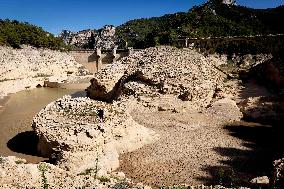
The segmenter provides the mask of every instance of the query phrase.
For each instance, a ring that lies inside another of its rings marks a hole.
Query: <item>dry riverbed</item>
[[[258,87],[255,83],[244,84],[239,80],[227,80],[225,74],[216,68],[215,63],[195,51],[187,49],[175,49],[171,47],[159,47],[146,49],[109,66],[97,73],[91,81],[91,86],[86,90],[90,98],[73,98],[78,95],[67,96],[57,100],[60,96],[74,91],[43,89],[31,90],[12,95],[0,117],[0,154],[4,156],[13,155],[24,158],[31,162],[38,162],[45,159],[38,157],[38,152],[47,157],[53,158],[56,154],[56,166],[49,164],[51,171],[48,179],[53,183],[63,184],[68,188],[72,187],[83,188],[92,184],[102,183],[98,176],[105,176],[111,179],[110,172],[122,171],[121,178],[130,178],[136,183],[142,182],[141,187],[145,184],[155,187],[168,186],[185,183],[192,186],[200,184],[221,184],[225,186],[248,186],[247,182],[258,176],[269,175],[272,160],[281,158],[274,156],[280,137],[274,135],[270,125],[238,122],[246,112],[244,109],[259,107],[257,99],[259,95],[269,95],[268,91]],[[8,179],[1,181],[9,186],[14,183],[22,183],[22,179],[32,181],[28,175],[22,173],[18,176],[8,175],[11,169],[16,169],[20,167],[29,172],[29,166],[39,174],[38,164],[27,164],[14,166],[17,161],[10,157],[5,159],[2,168]],[[31,123],[32,119],[34,132],[41,137],[37,146],[37,138],[31,130]],[[259,141],[264,138],[268,138],[269,142],[264,145]],[[117,185],[122,183],[116,179],[110,183]],[[59,171],[70,176],[58,175]],[[56,99],[45,108],[43,106]],[[85,92],[76,93],[80,96]],[[113,188],[112,184],[106,187]],[[132,184],[126,187],[132,188]],[[90,182],[85,179],[91,178]]]
[[[195,112],[174,113],[170,112],[144,112],[137,109],[132,113],[133,119],[140,124],[152,129],[160,134],[161,138],[158,142],[145,146],[137,151],[120,156],[120,171],[122,171],[130,178],[137,182],[144,182],[149,185],[156,186],[179,184],[186,183],[192,185],[202,184],[206,180],[210,179],[210,172],[206,169],[211,166],[223,166],[222,162],[227,161],[229,157],[222,156],[222,154],[218,153],[218,149],[227,149],[250,150],[242,145],[243,141],[230,135],[228,130],[223,128],[223,123],[212,117],[203,113]]]

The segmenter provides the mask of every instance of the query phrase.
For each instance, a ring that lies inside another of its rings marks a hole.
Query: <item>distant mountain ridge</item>
[[[146,19],[139,19],[131,20],[115,28],[114,26],[105,26],[104,28],[97,30],[85,30],[77,32],[64,31],[59,35],[67,45],[71,45],[76,48],[103,48],[107,49],[116,47],[125,48],[127,45],[136,48],[145,48],[158,45],[175,45],[178,38],[184,37],[193,38],[216,37],[239,36],[248,36],[274,34],[284,33],[284,28],[281,23],[284,19],[284,6],[280,6],[276,8],[262,9],[253,9],[237,5],[236,0],[209,0],[209,1],[199,6],[195,6],[187,12],[181,12],[173,14],[169,14],[159,17],[154,17]]]
[[[116,47],[123,48],[130,46],[136,48],[145,48],[158,45],[175,45],[178,38],[196,38],[217,37],[240,36],[250,36],[274,34],[284,34],[284,27],[282,23],[284,19],[284,5],[275,8],[261,9],[255,9],[239,6],[235,0],[211,0],[199,6],[195,6],[187,12],[180,12],[173,14],[167,14],[163,16],[144,19],[139,19],[131,20],[117,27],[107,25],[101,29],[95,30],[89,29],[77,32],[73,32],[65,30],[57,37],[45,31],[41,28],[25,22],[21,22],[14,20],[0,20],[0,45],[6,45],[18,48],[23,44],[39,47],[55,49],[70,49],[75,48],[92,49],[96,48],[111,49]],[[263,50],[264,45],[275,46],[266,42],[259,45],[255,43],[255,46],[260,45]],[[283,43],[282,39],[271,42]]]

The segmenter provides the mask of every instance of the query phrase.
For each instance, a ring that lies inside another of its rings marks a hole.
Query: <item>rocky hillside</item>
[[[127,45],[138,49],[162,45],[168,45],[179,46],[178,39],[187,37],[192,38],[242,36],[251,36],[277,34],[282,34],[284,31],[280,24],[284,17],[284,10],[283,6],[269,9],[254,9],[241,6],[234,0],[210,0],[199,6],[195,6],[187,12],[180,12],[173,14],[168,14],[160,17],[156,17],[145,19],[139,19],[131,20],[121,25],[116,28],[112,26],[107,26],[98,30],[85,30],[77,32],[64,31],[59,35],[65,42],[65,44],[71,45],[75,48],[99,48],[108,49],[117,46],[124,49],[127,41]],[[235,53],[251,54],[268,53],[280,54],[283,50],[284,36],[279,36],[273,37],[269,36],[237,41],[225,40],[220,44],[215,41],[196,45],[197,47],[212,53],[213,52],[230,54]]]
[[[112,49],[117,46],[120,48],[125,48],[126,44],[123,40],[116,35],[115,36],[116,30],[115,26],[107,25],[102,28],[103,29],[96,30],[92,30],[90,29],[77,32],[72,32],[67,30],[63,30],[58,37],[62,38],[65,44],[70,45],[76,48],[83,49],[81,48],[90,49],[98,48],[105,49]]]
[[[34,88],[38,85],[39,86],[43,86],[45,81],[51,80],[60,82],[64,80],[71,80],[76,78],[76,77],[88,75],[89,73],[85,68],[74,60],[74,58],[67,54],[62,52],[44,49],[37,49],[29,46],[25,46],[21,49],[15,49],[7,47],[0,47],[0,98],[10,93],[14,93],[28,88]]]

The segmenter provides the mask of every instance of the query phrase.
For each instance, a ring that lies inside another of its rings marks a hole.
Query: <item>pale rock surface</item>
[[[0,46],[0,98],[2,98],[10,93],[14,93],[25,89],[34,88],[38,85],[44,86],[44,81],[48,81],[50,77],[56,77],[58,82],[67,81],[71,78],[76,78],[85,77],[90,74],[82,65],[76,62],[73,57],[64,52],[54,51],[46,49],[38,49],[31,47],[27,46],[23,46],[22,49],[12,49],[14,48]]]
[[[77,32],[72,32],[67,30],[63,30],[59,36],[61,38],[62,38],[65,43],[65,44],[70,45],[76,46],[76,47],[81,49],[84,48],[91,48],[91,49],[95,48],[108,49],[112,49],[116,47],[117,46],[120,48],[125,48],[126,44],[126,42],[115,35],[116,29],[114,26],[110,25],[105,25],[104,27],[98,30],[92,30],[90,29],[84,30]]]
[[[50,104],[37,115],[33,121],[33,128],[39,137],[38,151],[43,155],[50,158],[54,152],[58,158],[57,163],[60,167],[74,172],[79,173],[89,168],[97,167],[99,174],[103,174],[108,171],[112,171],[118,167],[118,154],[132,151],[157,139],[157,135],[152,131],[136,123],[129,114],[124,104],[120,102],[110,104],[81,97],[73,98],[70,96],[64,96],[64,97]],[[99,115],[99,110],[103,110],[103,120]]]
[[[269,178],[266,176],[261,176],[263,177],[258,177],[251,180],[251,183],[257,185],[268,185],[269,183]]]
[[[106,101],[111,101],[116,99],[123,95],[127,96],[131,95],[136,97],[148,95],[153,96],[159,96],[162,94],[172,95],[184,101],[189,101],[197,107],[201,106],[206,107],[210,102],[216,88],[222,82],[224,75],[219,72],[215,67],[214,63],[209,61],[202,55],[193,50],[187,49],[178,49],[173,47],[161,46],[146,49],[135,53],[103,69],[95,75],[94,79],[91,80],[91,86],[87,88],[87,92],[90,98]]]
[[[0,189],[38,189],[47,187],[51,189],[83,188],[90,189],[97,188],[99,189],[116,188],[122,187],[127,188],[141,188],[141,184],[136,186],[128,179],[126,179],[124,173],[115,172],[111,174],[108,174],[103,177],[96,175],[93,170],[89,170],[80,174],[76,174],[62,169],[57,166],[47,163],[32,164],[26,163],[26,160],[10,156],[11,157],[1,157],[0,168]]]
[[[259,54],[255,55],[247,54],[248,55],[238,56],[240,57],[235,57],[233,61],[234,61],[242,68],[251,68],[263,63],[273,58],[274,57],[270,54]]]
[[[236,0],[223,0],[222,3],[228,5],[237,5]]]
[[[213,65],[218,66],[222,65],[227,64],[228,61],[227,56],[228,55],[222,54],[223,55],[215,54],[210,54],[206,57],[209,62],[213,63]]]

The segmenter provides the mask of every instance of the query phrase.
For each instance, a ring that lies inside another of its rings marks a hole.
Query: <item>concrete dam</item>
[[[69,52],[70,55],[74,57],[75,60],[83,65],[90,71],[95,74],[99,69],[103,68],[109,64],[111,64],[124,57],[128,56],[134,52],[135,51],[137,51],[137,49],[134,50],[134,49],[130,47],[126,49],[116,49],[116,48],[108,50],[97,49],[83,50],[73,50]]]

